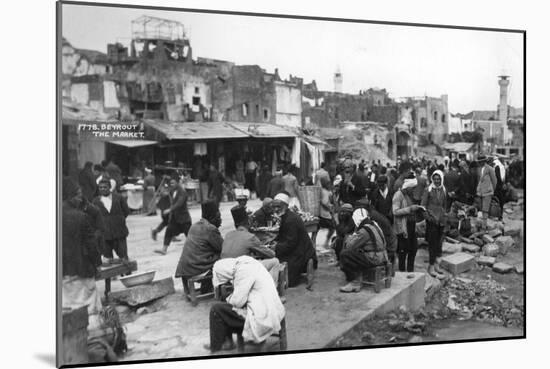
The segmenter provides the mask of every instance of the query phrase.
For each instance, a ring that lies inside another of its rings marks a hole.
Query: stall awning
[[[292,138],[297,137],[297,134],[291,131],[291,129],[283,126],[272,124],[265,123],[243,122],[227,122],[232,126],[251,137],[258,138]]]
[[[229,138],[233,139],[240,138],[248,138],[248,135],[241,131],[224,122],[163,122],[151,120],[146,120],[145,124],[164,135],[169,140],[197,140],[220,139]]]
[[[112,140],[107,142],[116,145],[123,146],[129,148],[133,148],[137,147],[148,146],[157,144],[157,141],[145,140]]]

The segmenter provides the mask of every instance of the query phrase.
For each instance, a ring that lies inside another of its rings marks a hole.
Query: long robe
[[[248,256],[242,256],[237,258],[223,259],[214,264],[213,271],[213,282],[215,286],[231,281],[234,287],[232,295],[228,297],[227,302],[232,305],[234,310],[245,319],[242,335],[244,340],[259,343],[265,341],[271,334],[281,331],[280,321],[285,317],[285,309],[278,295],[275,282],[263,264]]]
[[[300,274],[306,272],[307,263],[310,258],[314,260],[314,267],[317,268],[317,259],[315,250],[312,242],[306,230],[305,225],[300,216],[289,209],[282,217],[279,233],[276,239],[276,256],[280,262],[288,262],[289,287],[293,287],[300,283]]]

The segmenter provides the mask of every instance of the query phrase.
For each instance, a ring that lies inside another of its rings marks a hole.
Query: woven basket
[[[300,186],[298,189],[298,194],[301,205],[303,211],[308,212],[317,217],[320,215],[321,187],[319,186]]]

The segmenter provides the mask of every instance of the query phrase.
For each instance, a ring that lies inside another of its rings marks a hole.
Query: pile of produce
[[[308,212],[303,211],[299,209],[295,206],[294,206],[290,209],[294,212],[299,215],[304,222],[309,222],[318,221],[318,217],[316,217],[310,213]]]

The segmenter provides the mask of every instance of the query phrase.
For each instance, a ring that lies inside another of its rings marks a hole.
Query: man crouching
[[[386,243],[383,233],[379,226],[370,218],[367,210],[363,208],[358,208],[353,212],[352,217],[356,227],[355,232],[349,236],[340,255],[340,263],[342,271],[344,272],[348,283],[339,290],[344,293],[355,292],[359,292],[361,288],[361,280],[363,273],[367,270],[378,266],[383,265],[387,262]]]

